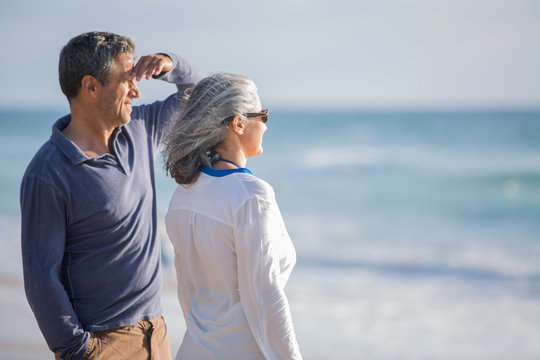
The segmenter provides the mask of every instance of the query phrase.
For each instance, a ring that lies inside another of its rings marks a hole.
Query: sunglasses
[[[245,113],[244,115],[249,118],[252,117],[261,117],[262,122],[266,124],[268,120],[268,109],[264,109],[260,111],[262,112],[252,113]]]
[[[243,115],[249,118],[254,117],[261,117],[262,122],[265,124],[266,124],[268,120],[268,115],[269,111],[268,109],[264,109],[259,112],[253,113],[244,113]],[[223,123],[230,122],[234,117],[235,116],[230,116],[223,120]]]

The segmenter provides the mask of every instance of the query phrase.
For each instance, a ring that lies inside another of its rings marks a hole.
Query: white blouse
[[[172,198],[166,218],[168,235],[174,247],[179,299],[188,329],[175,359],[302,359],[296,339],[287,298],[284,288],[296,260],[295,250],[284,225],[272,187],[264,181],[253,176],[247,169],[219,170],[205,168],[195,183],[187,186],[178,186]]]

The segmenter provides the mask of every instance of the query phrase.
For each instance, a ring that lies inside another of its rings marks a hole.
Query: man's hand
[[[157,76],[162,73],[170,71],[173,67],[173,63],[171,59],[167,56],[162,54],[153,54],[151,55],[142,56],[137,62],[132,71],[132,74],[137,81],[139,81],[144,77],[149,80],[152,76]]]

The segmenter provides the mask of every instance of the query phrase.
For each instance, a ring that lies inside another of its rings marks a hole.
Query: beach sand
[[[27,360],[51,358],[51,353],[48,349],[27,302],[25,298],[23,286],[22,277],[5,276],[3,274],[0,278],[0,299],[2,311],[3,326],[0,327],[0,359],[22,359]]]
[[[0,221],[0,226],[3,230],[0,255],[0,314],[3,324],[0,328],[0,359],[13,359],[30,360],[51,358],[52,353],[48,349],[25,297],[22,273],[22,262],[20,252],[20,234],[19,230],[20,219],[13,217],[1,216]]]
[[[0,275],[0,304],[3,324],[0,328],[0,360],[26,360],[49,359],[54,357],[47,346],[25,297],[22,277]],[[166,279],[162,299],[164,314],[168,328],[172,354],[175,355],[185,331],[185,325],[175,291],[175,279],[170,277],[175,275],[170,273],[165,275]]]
[[[19,227],[20,220],[16,218],[0,217],[0,228],[5,230],[0,245],[0,315],[2,319],[2,326],[0,326],[0,360],[23,360],[50,359],[55,357],[48,348],[35,319],[25,296],[22,273],[22,263],[20,253],[20,236]],[[171,349],[174,358],[185,331],[185,325],[176,294],[176,276],[172,267],[164,270],[164,285],[162,295],[163,314],[167,324]]]
[[[477,289],[463,289],[463,285],[458,281],[449,280],[445,285],[432,280],[418,279],[412,289],[410,282],[402,283],[398,277],[387,283],[387,287],[377,286],[378,278],[368,274],[340,279],[332,270],[323,272],[300,271],[288,288],[293,318],[301,349],[306,360],[350,359],[441,359],[456,360],[538,359],[540,355],[540,343],[536,340],[540,326],[540,303],[534,298],[517,300],[513,294],[514,290],[507,291],[495,285],[479,284]],[[0,359],[20,360],[51,359],[53,354],[48,350],[25,298],[21,278],[0,276],[0,300],[4,325],[0,329]],[[165,318],[167,322],[173,359],[186,329],[174,288],[175,281],[171,274],[165,274],[166,280],[162,298]],[[323,292],[309,285],[313,276],[317,276],[327,289]],[[449,290],[460,295],[450,298],[446,295]],[[360,291],[365,291],[365,296],[354,295]]]
[[[344,268],[337,266],[313,266],[302,262],[301,257],[286,289],[290,304],[299,344],[305,360],[407,359],[474,360],[540,359],[540,343],[537,335],[540,331],[540,282],[535,278],[519,279],[491,277],[471,278],[453,274],[433,274],[417,273],[409,269],[383,271],[366,268]],[[3,320],[0,330],[0,359],[18,360],[52,359],[52,354],[48,349],[26,300],[23,288],[19,235],[16,230],[8,230],[2,237],[0,257],[0,314]],[[163,309],[168,328],[173,359],[185,333],[185,325],[177,298],[174,268],[170,265],[164,267]],[[17,219],[2,218],[0,228],[13,229]]]

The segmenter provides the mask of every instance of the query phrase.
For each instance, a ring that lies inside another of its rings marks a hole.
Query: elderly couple
[[[27,168],[21,184],[22,248],[25,291],[42,333],[57,359],[171,359],[166,326],[161,314],[160,293],[162,286],[155,192],[154,161],[163,143],[166,172],[179,184],[171,200],[166,220],[169,237],[174,246],[179,298],[187,329],[175,359],[301,359],[284,288],[295,261],[295,251],[286,230],[271,187],[253,175],[246,166],[247,159],[262,153],[262,137],[267,128],[268,111],[262,109],[255,83],[242,75],[216,74],[203,79],[197,69],[181,57],[171,53],[148,55],[134,61],[134,42],[130,38],[106,32],[92,32],[73,37],[61,51],[59,63],[60,85],[69,102],[71,113],[54,123],[51,137],[39,150]],[[178,91],[164,100],[132,108],[132,101],[139,96],[136,80],[155,78],[176,84]]]

